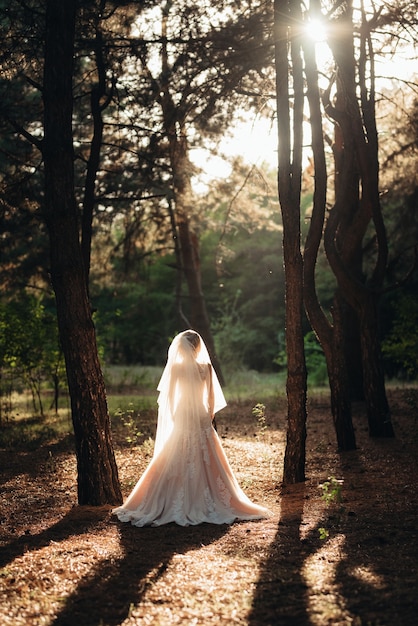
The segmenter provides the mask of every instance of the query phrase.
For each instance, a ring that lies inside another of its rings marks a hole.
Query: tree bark
[[[299,38],[292,29],[292,24],[300,22],[297,7],[298,3],[285,0],[274,0],[274,28],[276,83],[276,94],[278,117],[278,189],[283,222],[283,246],[285,273],[287,377],[286,387],[288,404],[287,427],[287,438],[284,463],[283,484],[302,483],[305,479],[306,437],[306,409],[307,375],[304,350],[303,331],[303,265],[300,244],[300,202],[303,104],[303,80]],[[289,83],[289,53],[292,65],[294,98],[293,107],[293,146],[291,142],[291,124],[290,119],[291,101]]]
[[[332,412],[336,434],[338,447],[339,451],[346,451],[356,449],[356,444],[355,433],[352,421],[351,401],[348,371],[346,362],[345,341],[344,310],[347,305],[338,290],[334,297],[332,309],[333,325],[331,352],[330,358],[326,360],[330,363],[328,372],[330,383]]]
[[[344,355],[345,353],[349,381],[350,397],[352,402],[365,401],[364,388],[364,383],[362,359],[361,346],[361,336],[359,318],[354,308],[347,302],[344,311]]]
[[[188,289],[190,308],[189,321],[192,328],[200,333],[208,349],[215,370],[221,383],[224,383],[221,367],[216,352],[212,334],[210,328],[210,323],[202,286],[201,277],[199,246],[199,238],[191,227],[189,217],[191,213],[191,203],[192,191],[190,178],[187,172],[190,168],[187,149],[182,148],[182,143],[175,138],[172,142],[172,152],[171,165],[173,173],[173,185],[175,209],[174,213],[176,229],[179,242],[181,261],[182,265],[181,269],[184,274]]]
[[[45,173],[45,217],[50,244],[51,280],[55,292],[60,339],[65,359],[71,404],[77,461],[78,479],[78,503],[86,505],[119,504],[122,499],[112,444],[104,382],[97,351],[95,332],[88,297],[86,280],[79,238],[79,228],[74,188],[72,121],[72,81],[76,8],[77,0],[47,0],[43,99],[44,103],[44,129],[43,154]]]
[[[110,102],[106,95],[106,70],[103,52],[103,40],[98,17],[95,26],[95,38],[94,43],[97,74],[97,82],[92,87],[90,99],[93,125],[93,132],[90,144],[90,151],[87,163],[81,224],[81,246],[83,261],[86,277],[87,289],[89,285],[89,279],[93,230],[93,216],[96,199],[96,181],[100,163],[104,126],[102,112]]]
[[[304,279],[304,299],[307,316],[320,342],[326,359],[331,398],[331,411],[339,450],[349,450],[357,448],[352,420],[349,384],[344,347],[344,330],[342,313],[343,309],[340,296],[335,293],[333,312],[333,324],[330,323],[319,302],[316,290],[315,270],[319,246],[322,238],[325,217],[327,182],[327,174],[323,133],[321,105],[314,44],[307,39],[303,43],[307,89],[307,96],[309,104],[314,168],[315,175],[313,203],[310,225],[305,243],[303,263]]]
[[[377,305],[386,270],[388,253],[386,234],[381,211],[379,196],[379,171],[378,144],[375,111],[374,77],[372,44],[368,34],[368,23],[364,21],[360,43],[361,52],[358,64],[358,82],[356,78],[356,64],[352,16],[352,3],[348,1],[342,14],[335,22],[335,35],[330,38],[329,42],[338,69],[337,92],[334,106],[326,102],[327,113],[334,119],[337,133],[341,135],[341,156],[335,202],[330,212],[324,238],[326,254],[344,297],[357,313],[361,337],[362,367],[370,435],[379,436],[393,436],[386,394],[378,332],[378,312]],[[376,236],[376,261],[371,277],[367,281],[361,274],[359,267],[359,255],[368,225],[374,225]],[[366,65],[370,66],[370,76],[366,78]],[[366,39],[369,49],[366,55]]]
[[[391,416],[385,389],[380,342],[378,336],[379,323],[376,298],[372,294],[365,295],[366,306],[362,307],[360,322],[362,330],[361,335],[361,344],[363,364],[364,393],[366,402],[369,431],[370,437],[394,437],[394,432],[391,420]]]

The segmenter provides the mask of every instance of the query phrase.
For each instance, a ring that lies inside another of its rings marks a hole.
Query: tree
[[[328,89],[324,98],[326,112],[335,121],[337,158],[338,162],[334,204],[329,214],[324,235],[324,242],[328,260],[336,277],[344,300],[356,311],[359,321],[364,388],[370,436],[394,436],[386,394],[379,336],[378,299],[383,287],[387,264],[388,250],[385,226],[383,221],[379,193],[379,168],[378,137],[376,125],[374,55],[371,32],[376,15],[368,22],[363,11],[361,25],[358,58],[357,63],[353,29],[353,3],[347,1],[330,25],[330,34],[328,40],[337,67],[335,102],[331,103]],[[374,267],[369,278],[364,275],[361,265],[363,240],[370,225],[374,228],[377,252]]]
[[[0,380],[5,377],[15,378],[26,384],[31,392],[35,414],[44,415],[43,404],[41,394],[41,386],[46,378],[54,384],[54,388],[58,390],[60,365],[60,355],[55,317],[46,311],[42,303],[32,295],[23,292],[17,298],[15,293],[10,300],[6,297],[0,306]]]
[[[394,436],[385,389],[380,345],[378,303],[383,290],[388,268],[388,244],[379,193],[379,151],[376,114],[376,86],[373,32],[394,17],[374,9],[368,16],[362,4],[357,11],[358,23],[354,25],[352,1],[330,5],[327,16],[328,40],[336,69],[327,89],[320,93],[313,48],[306,39],[303,44],[307,93],[310,110],[315,185],[312,215],[304,251],[304,299],[308,316],[325,352],[330,382],[333,414],[339,447],[347,450],[356,446],[351,419],[350,379],[348,372],[349,346],[361,345],[361,360],[370,436]],[[329,315],[322,310],[315,288],[317,256],[322,237],[328,261],[338,284]],[[327,171],[322,123],[321,97],[325,113],[334,123],[333,155],[335,176],[334,199],[326,220],[327,184]],[[287,160],[288,178],[297,186],[298,129],[294,126],[292,151],[288,137],[289,105],[281,107],[278,97],[278,127],[286,130],[282,137],[287,147],[282,149],[293,157]],[[322,17],[320,2],[311,2],[309,8],[303,6],[303,19],[297,2],[280,5],[284,21],[287,10],[292,16],[295,42],[298,33],[305,32],[306,19]],[[297,109],[299,67],[290,53],[290,68],[293,84],[293,120],[297,119]],[[279,161],[279,195],[283,205],[292,195],[282,181],[286,174]],[[281,31],[281,44],[277,44],[283,57],[285,32]],[[292,280],[292,288],[298,289],[297,272]],[[283,61],[281,84],[285,84],[285,70]],[[376,254],[366,256],[372,245]],[[285,253],[285,266],[291,264]],[[287,100],[289,92],[282,89]],[[282,220],[286,238],[286,223]]]
[[[74,192],[74,178],[72,124],[73,97],[72,88],[75,25],[77,0],[64,0],[58,3],[53,0],[47,0],[45,26],[45,54],[43,91],[44,113],[44,135],[41,147],[44,162],[45,180],[45,201],[44,214],[49,236],[51,265],[51,278],[56,298],[59,333],[66,364],[76,448],[78,476],[78,504],[102,505],[106,503],[119,504],[122,499],[111,439],[110,424],[106,401],[104,382],[98,357],[93,321],[88,297],[86,276],[81,250],[77,210]]]
[[[305,277],[305,302],[309,318],[320,340],[327,358],[333,410],[339,445],[343,450],[355,446],[355,441],[351,421],[351,400],[354,396],[352,385],[356,385],[356,398],[360,397],[357,385],[362,378],[371,436],[394,436],[386,394],[380,342],[380,325],[379,302],[388,285],[390,267],[389,244],[395,249],[395,239],[389,242],[382,210],[379,160],[382,153],[378,142],[375,62],[376,32],[382,37],[384,27],[399,19],[390,8],[371,9],[368,15],[363,5],[355,9],[351,1],[330,6],[325,20],[332,57],[334,74],[321,95],[326,117],[334,123],[334,137],[329,142],[332,147],[334,182],[331,209],[326,217],[326,164],[316,68],[313,63],[314,56],[309,41],[305,42],[305,65],[310,109],[314,163],[315,194],[310,228],[305,247],[304,265]],[[315,290],[316,259],[324,225],[324,245],[328,260],[337,282],[333,305],[328,314],[322,311]],[[319,2],[311,2],[307,19],[325,19]],[[362,377],[350,375],[352,370],[361,371]],[[405,14],[406,29],[408,25],[409,8]]]
[[[331,396],[331,409],[339,450],[350,450],[356,447],[354,430],[352,422],[348,370],[346,360],[344,319],[346,306],[339,289],[335,293],[332,306],[332,322],[322,308],[317,295],[315,273],[318,253],[324,227],[327,195],[327,174],[321,104],[315,48],[312,39],[305,38],[303,43],[307,89],[307,97],[309,105],[314,175],[314,191],[312,212],[309,229],[304,246],[303,267],[304,302],[309,320],[322,346],[326,359]],[[311,2],[311,18],[319,14],[320,7],[318,3]]]
[[[283,249],[285,272],[287,375],[288,423],[283,480],[286,485],[305,481],[306,399],[307,376],[304,350],[303,331],[303,264],[301,252],[300,213],[300,203],[302,162],[303,76],[300,31],[297,26],[301,21],[299,3],[291,0],[274,0],[274,32],[279,151],[278,176],[279,198],[283,223]],[[293,93],[293,103],[290,94],[289,73],[290,62]],[[291,110],[293,110],[293,125],[291,126]]]
[[[33,3],[9,2],[0,6],[0,23],[1,35],[0,58],[1,67],[0,86],[2,97],[0,101],[0,212],[2,239],[0,280],[3,291],[23,289],[29,285],[38,286],[48,281],[47,271],[48,261],[45,226],[38,211],[43,191],[41,176],[41,156],[38,148],[24,133],[29,130],[31,136],[41,136],[41,99],[38,79],[43,51],[39,35],[40,27],[39,14],[33,10]],[[31,72],[33,81],[26,80]]]
[[[192,178],[195,171],[190,160],[190,147],[205,144],[204,137],[218,137],[227,127],[244,96],[232,92],[252,71],[252,79],[262,75],[261,69],[266,57],[269,33],[254,6],[237,17],[220,2],[218,15],[207,18],[207,5],[164,4],[158,21],[156,9],[143,4],[139,14],[135,3],[83,3],[77,41],[74,122],[76,142],[76,193],[82,221],[81,238],[85,270],[89,275],[92,229],[105,231],[108,224],[124,215],[126,235],[123,244],[127,267],[131,259],[131,251],[146,240],[149,245],[165,247],[175,242],[178,271],[184,273],[189,293],[188,300],[179,292],[182,316],[178,321],[198,328],[214,353],[201,276],[199,242],[199,216],[192,187]],[[31,76],[32,89],[39,82]],[[173,228],[168,233],[167,224]]]
[[[195,146],[203,146],[212,138],[218,138],[227,128],[242,97],[238,97],[236,89],[249,73],[257,73],[264,62],[268,44],[268,32],[259,18],[261,9],[257,6],[236,16],[233,4],[220,3],[210,7],[204,4],[176,3],[166,2],[149,14],[143,14],[137,26],[139,36],[129,40],[130,52],[125,62],[126,80],[136,84],[136,101],[144,106],[154,132],[147,142],[153,152],[149,152],[149,163],[160,163],[164,169],[159,175],[162,193],[167,197],[178,268],[184,277],[188,291],[187,305],[183,306],[184,298],[179,297],[181,323],[192,326],[202,334],[218,373],[222,378],[211,331],[201,278],[197,200],[193,190],[193,175],[197,172],[190,159],[190,149]]]

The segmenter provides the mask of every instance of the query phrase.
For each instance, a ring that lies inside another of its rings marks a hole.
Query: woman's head
[[[196,354],[199,352],[200,348],[200,338],[199,334],[194,331],[190,330],[186,331],[185,331],[183,335],[190,344]]]
[[[185,359],[191,359],[200,363],[210,363],[210,359],[205,345],[199,334],[195,331],[188,329],[178,334],[174,339],[168,351],[168,359],[174,360],[171,362],[181,362]]]

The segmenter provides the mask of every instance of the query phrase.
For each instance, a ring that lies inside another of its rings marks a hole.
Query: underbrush
[[[158,392],[157,387],[163,369],[157,367],[123,366],[110,366],[105,369],[106,386],[108,393],[107,399],[114,441],[118,446],[142,445],[155,436]],[[59,408],[57,414],[52,408],[42,416],[34,415],[30,392],[14,392],[8,399],[8,409],[0,426],[0,448],[33,450],[43,445],[72,434],[71,412],[69,398],[66,394],[61,395]],[[285,382],[282,376],[276,373],[261,373],[251,370],[226,373],[227,384],[223,387],[227,403],[238,404],[256,403],[267,404],[277,398],[285,399]],[[45,405],[50,404],[51,390],[44,390]],[[227,412],[227,422],[234,420]],[[248,410],[250,420],[252,404]]]
[[[108,394],[107,399],[114,443],[123,447],[131,445],[141,446],[154,439],[157,417],[158,382],[163,368],[132,366],[109,366],[104,369]],[[61,393],[59,407],[57,414],[51,407],[43,416],[35,416],[30,392],[15,392],[8,397],[8,410],[2,412],[2,421],[0,421],[0,449],[33,450],[45,444],[62,439],[73,433],[71,418],[70,402],[67,395]],[[267,408],[267,417],[263,416],[263,429],[272,413],[268,407],[280,405],[281,422],[285,420],[286,406],[285,373],[262,373],[252,370],[239,370],[232,372],[224,372],[226,383],[223,388],[228,405],[217,419],[221,429],[233,428],[237,406],[243,407],[248,416],[248,425],[256,424],[258,417],[251,414],[255,406]],[[394,388],[401,390],[408,405],[414,408],[418,405],[418,391],[413,385],[405,387],[391,380],[387,385],[388,391]],[[308,409],[314,401],[328,402],[329,388],[309,388],[308,399]],[[51,390],[44,390],[45,407],[49,405],[52,394]]]
[[[61,438],[71,433],[71,423],[68,418],[68,415],[56,415],[58,416],[35,417],[15,419],[7,421],[0,429],[0,448],[6,449],[25,450],[29,451],[34,450],[45,444]]]

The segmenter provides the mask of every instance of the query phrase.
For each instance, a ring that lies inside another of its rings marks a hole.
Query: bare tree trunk
[[[317,296],[315,278],[315,270],[319,246],[322,238],[325,216],[327,181],[327,173],[325,155],[320,94],[314,44],[307,39],[303,42],[307,88],[307,96],[309,104],[314,168],[315,175],[313,205],[310,225],[304,248],[304,299],[307,315],[323,349],[326,360],[331,396],[331,409],[338,447],[341,451],[355,449],[356,445],[352,419],[349,386],[344,347],[344,331],[341,299],[338,293],[334,296],[333,323],[332,325],[322,309]]]
[[[224,382],[220,365],[216,353],[204,296],[201,279],[200,257],[199,250],[199,239],[196,233],[192,229],[189,216],[193,214],[192,197],[193,197],[190,176],[191,165],[188,156],[186,137],[178,137],[174,124],[169,133],[170,159],[173,178],[173,195],[174,203],[173,220],[176,231],[173,235],[178,238],[179,255],[181,260],[181,270],[184,275],[188,289],[188,299],[190,306],[190,313],[186,316],[191,327],[200,333],[206,344],[213,364],[221,384]],[[184,319],[183,307],[182,309],[182,318]]]
[[[66,364],[75,438],[78,475],[78,504],[102,505],[106,503],[119,504],[122,500],[111,437],[104,382],[97,351],[95,332],[88,299],[87,286],[80,244],[76,202],[74,192],[73,148],[72,129],[72,80],[76,8],[77,0],[47,0],[44,81],[44,129],[43,152],[45,171],[45,217],[50,239],[51,278],[56,298],[59,333]]]
[[[81,246],[86,277],[87,288],[89,284],[89,278],[91,254],[91,248],[93,228],[93,214],[95,203],[95,191],[97,174],[100,163],[100,154],[102,145],[103,131],[104,126],[102,116],[102,111],[108,103],[106,98],[106,104],[102,104],[106,94],[106,70],[103,57],[102,42],[102,36],[99,25],[96,23],[95,54],[98,80],[96,84],[92,86],[90,101],[93,124],[93,134],[90,145],[90,152],[87,164],[81,227]]]
[[[306,435],[306,398],[307,376],[304,350],[303,331],[303,265],[300,244],[300,204],[303,102],[303,81],[300,42],[291,25],[300,22],[299,3],[286,0],[275,0],[274,9],[275,64],[276,74],[276,93],[278,117],[279,160],[278,175],[278,183],[279,197],[283,221],[283,245],[286,287],[286,345],[288,369],[286,386],[288,403],[288,425],[283,480],[284,484],[292,484],[305,481]],[[290,119],[291,101],[289,83],[289,52],[292,65],[294,98],[293,107],[293,146],[291,142],[291,124]]]
[[[363,308],[360,320],[362,330],[361,335],[361,343],[363,363],[364,391],[367,409],[369,432],[370,437],[394,437],[394,432],[391,420],[391,416],[384,385],[384,375],[382,365],[382,361],[380,343],[378,336],[378,319],[377,304],[373,294],[369,294],[367,305]]]
[[[349,383],[351,401],[364,401],[365,397],[364,392],[364,383],[362,359],[361,344],[361,336],[359,318],[355,309],[347,302],[344,311],[344,351],[346,359]]]
[[[331,401],[332,411],[337,440],[338,449],[342,451],[352,450],[356,448],[355,432],[352,421],[351,402],[348,371],[346,362],[345,343],[344,311],[346,304],[338,290],[334,297],[332,310],[333,322],[332,342],[329,374],[331,394]]]
[[[378,315],[377,302],[382,289],[387,265],[388,252],[386,234],[381,211],[379,196],[379,172],[378,143],[375,112],[374,65],[372,42],[368,31],[369,25],[365,20],[361,29],[360,50],[357,76],[352,17],[352,2],[347,2],[339,18],[334,22],[335,33],[329,40],[338,71],[336,106],[326,103],[327,112],[335,120],[337,132],[341,134],[342,157],[335,203],[330,213],[324,239],[327,256],[344,297],[357,313],[361,338],[362,368],[370,434],[376,436],[393,436],[386,394],[378,332]],[[360,278],[358,257],[368,225],[374,225],[376,237],[376,257],[373,272],[368,281]],[[366,66],[370,69],[367,77]]]

